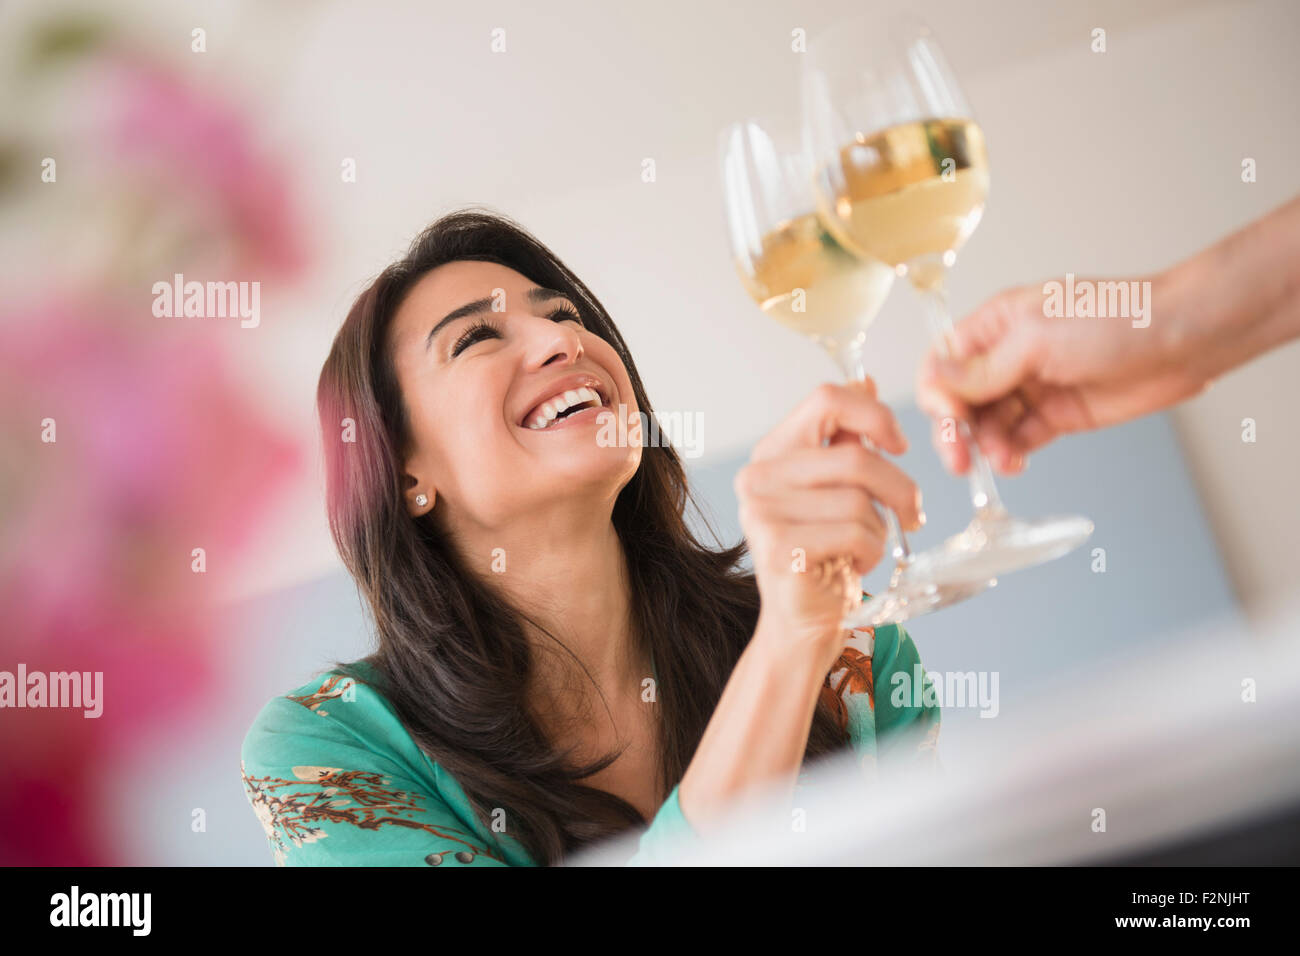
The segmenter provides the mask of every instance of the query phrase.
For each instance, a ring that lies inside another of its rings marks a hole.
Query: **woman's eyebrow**
[[[485,297],[473,301],[461,306],[449,313],[433,327],[426,338],[425,349],[428,350],[439,331],[455,320],[474,314],[491,310],[494,301],[493,297]],[[556,298],[570,299],[566,293],[556,290],[545,288],[535,287],[527,291],[526,296],[530,303],[534,304]]]

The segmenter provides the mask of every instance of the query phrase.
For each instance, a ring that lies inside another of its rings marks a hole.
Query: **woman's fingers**
[[[874,397],[874,384],[866,380],[845,385],[827,384],[819,386],[785,419],[756,445],[751,460],[758,461],[773,458],[795,449],[820,447],[843,430],[865,436],[878,447],[898,455],[906,451],[906,441],[891,410]]]
[[[911,478],[896,465],[857,442],[843,442],[828,447],[794,450],[780,457],[752,462],[741,469],[737,476],[737,493],[742,496],[773,497],[788,495],[796,488],[835,486],[854,486],[897,514],[904,528],[914,530],[923,524],[921,492]]]
[[[776,556],[783,566],[779,573],[813,573],[826,564],[834,564],[847,558],[854,573],[859,576],[869,573],[879,562],[885,553],[884,527],[851,520],[835,519],[828,521],[783,521],[766,509],[770,503],[746,502],[741,509],[742,524],[758,530],[764,552]]]
[[[821,385],[755,447],[751,460],[737,473],[734,484],[739,504],[741,524],[750,547],[765,613],[785,633],[812,635],[818,655],[841,639],[844,616],[862,598],[858,578],[870,572],[884,555],[888,528],[878,505],[897,511],[900,523],[912,529],[921,523],[919,490],[907,475],[862,442],[896,454],[906,450],[906,442],[891,410],[877,399],[874,383],[867,379],[843,385]]]
[[[763,520],[788,524],[819,524],[837,522],[858,522],[870,532],[884,538],[885,527],[872,496],[861,487],[827,487],[797,488],[782,494],[756,496],[750,502],[751,509]]]
[[[901,453],[908,447],[892,411],[877,399],[874,383],[866,380],[840,385],[821,385],[755,447],[751,460],[737,473],[734,484],[740,508],[740,518],[753,558],[765,612],[792,634],[816,634],[833,643],[841,632],[843,616],[861,596],[857,577],[869,573],[883,557],[888,530],[880,506],[894,510],[905,528],[920,527],[920,492],[906,474],[863,441],[891,453]]]

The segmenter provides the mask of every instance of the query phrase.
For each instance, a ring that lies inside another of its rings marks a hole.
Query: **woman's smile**
[[[563,426],[575,419],[593,420],[593,416],[586,414],[590,411],[598,412],[609,406],[611,390],[596,377],[588,373],[568,376],[548,384],[539,398],[531,403],[528,410],[517,424],[532,430],[552,430]]]
[[[544,425],[532,425],[528,428],[533,431],[545,431],[549,432],[576,427],[586,423],[595,423],[604,409],[600,406],[590,405],[568,415],[564,417],[558,417],[549,421]]]

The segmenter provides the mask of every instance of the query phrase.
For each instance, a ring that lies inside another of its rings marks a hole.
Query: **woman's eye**
[[[500,334],[496,328],[485,322],[479,321],[464,332],[454,345],[451,353],[454,358],[471,345],[482,339],[489,338],[499,338]]]
[[[562,306],[556,308],[550,313],[550,317],[555,321],[563,321],[567,319],[574,320],[583,325],[582,319],[579,313],[570,307]]]
[[[492,338],[502,338],[501,333],[496,327],[485,321],[479,320],[465,331],[452,347],[451,356],[455,357],[470,346],[483,339]],[[562,306],[556,308],[549,313],[549,317],[556,321],[574,320],[583,325],[581,315],[572,307]]]

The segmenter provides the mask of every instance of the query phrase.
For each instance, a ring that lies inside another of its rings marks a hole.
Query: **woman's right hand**
[[[924,523],[919,488],[895,465],[860,443],[863,435],[884,451],[900,455],[908,446],[891,410],[877,399],[874,383],[868,379],[847,384],[818,386],[788,417],[756,444],[749,463],[739,471],[733,484],[739,501],[739,516],[750,550],[761,600],[760,631],[777,640],[801,642],[830,661],[843,649],[841,619],[862,600],[858,580],[878,563],[885,552],[886,528],[873,503],[873,498],[896,513],[904,530],[914,530]]]

